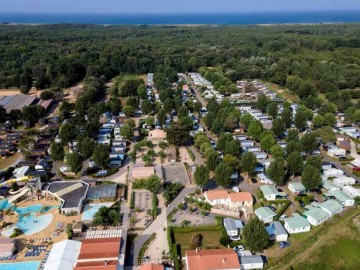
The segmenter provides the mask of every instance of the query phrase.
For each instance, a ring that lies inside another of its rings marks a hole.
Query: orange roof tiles
[[[112,261],[107,261],[105,264],[105,261],[98,261],[90,262],[92,261],[86,262],[78,262],[74,270],[93,270],[91,269],[100,270],[116,270],[116,268],[118,261],[114,261],[116,260]]]
[[[117,258],[119,254],[120,248],[121,239],[120,237],[117,237],[113,238],[107,238],[87,239],[83,240],[81,247],[80,253],[78,259],[79,260],[109,258]]]
[[[213,250],[208,250],[194,251],[196,250],[187,251],[186,254],[188,266],[188,270],[200,270],[223,269],[240,269],[240,264],[237,253],[232,249],[211,249]]]
[[[164,270],[164,265],[154,264],[147,264],[139,266],[138,270]]]
[[[239,192],[237,193],[229,193],[228,195],[231,201],[234,202],[240,202],[249,201],[253,201],[253,199],[251,193],[247,192]]]
[[[228,192],[225,190],[209,190],[211,191],[206,191],[205,193],[207,197],[209,200],[226,199],[228,198]]]

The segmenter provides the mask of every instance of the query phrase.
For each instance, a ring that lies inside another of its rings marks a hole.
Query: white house
[[[269,226],[266,227],[266,230],[269,235],[270,240],[276,240],[277,242],[286,241],[287,241],[288,237],[288,234],[281,223],[277,221],[272,221]]]
[[[322,209],[327,212],[330,216],[332,216],[342,211],[343,209],[342,205],[337,202],[334,200],[328,200],[318,205],[318,207]]]
[[[346,151],[345,149],[337,148],[332,148],[328,150],[327,153],[330,157],[335,157],[333,158],[337,157],[344,156],[346,155]]]
[[[240,256],[240,269],[248,270],[253,269],[262,269],[264,266],[264,264],[262,256],[258,255],[253,255],[249,256]]]
[[[211,191],[207,191],[204,193],[205,199],[208,203],[214,206],[215,205],[227,205],[229,204],[228,200],[228,192],[225,190],[209,190]]]
[[[287,230],[289,234],[292,234],[306,232],[310,231],[311,227],[311,226],[307,219],[306,219],[299,214],[298,213],[294,213],[293,212],[292,217],[286,218],[284,220],[284,226],[286,230]]]
[[[327,190],[328,191],[336,190],[340,190],[340,188],[338,186],[334,185],[334,183],[332,181],[328,180],[323,180],[322,183],[323,188]]]
[[[224,218],[223,222],[224,224],[224,226],[228,235],[228,236],[235,237],[239,236],[240,235],[240,231],[243,229],[243,225],[241,220],[236,220],[232,218]]]
[[[306,191],[306,189],[304,185],[300,182],[292,182],[288,184],[288,187],[291,192],[296,195],[299,194],[305,193]]]
[[[267,157],[267,154],[264,152],[257,152],[255,153],[254,153],[256,157],[257,160],[264,159],[268,158]]]
[[[350,206],[354,205],[355,201],[355,200],[342,191],[340,190],[333,190],[329,192],[324,194],[325,196],[336,199],[342,206]]]
[[[286,193],[282,192],[280,192],[274,187],[276,186],[270,185],[262,185],[264,186],[260,186],[260,190],[261,190],[263,194],[265,199],[268,200],[274,200],[283,198],[287,196]]]
[[[241,146],[245,148],[250,147],[255,145],[255,142],[252,140],[245,140],[241,141]]]
[[[360,197],[360,189],[355,188],[352,186],[346,186],[343,188],[343,192],[352,198]]]
[[[329,162],[325,162],[325,161],[321,163],[322,169],[323,170],[331,169],[332,168],[332,164]]]
[[[354,178],[345,176],[340,176],[333,179],[333,183],[337,186],[341,188],[345,187],[346,186],[354,185],[356,182]]]
[[[343,171],[339,169],[332,168],[330,169],[324,170],[323,172],[323,176],[327,178],[332,177],[336,177],[344,175],[344,172]]]
[[[329,219],[330,217],[329,213],[324,210],[320,208],[314,207],[311,208],[311,209],[305,212],[304,213],[304,214],[311,225],[316,226],[317,226]]]
[[[274,184],[273,181],[270,180],[264,173],[260,173],[259,175],[258,173],[258,177],[260,181],[260,183],[269,184]]]
[[[255,212],[256,216],[265,223],[269,223],[273,221],[273,219],[277,214],[268,207],[261,207],[255,210]]]

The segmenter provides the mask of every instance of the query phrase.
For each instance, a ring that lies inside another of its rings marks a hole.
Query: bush
[[[158,199],[156,193],[153,193],[152,202],[152,211],[153,219],[155,219],[157,217],[158,213]]]
[[[13,232],[10,236],[10,238],[14,238],[23,234],[23,231],[21,229],[17,228],[15,228]]]
[[[221,245],[222,245],[226,247],[230,244],[230,241],[229,236],[225,235],[222,235],[219,241]]]
[[[286,210],[290,205],[291,203],[291,201],[286,201],[285,203],[280,209],[276,217],[275,216],[275,220],[279,219],[281,216]]]
[[[195,156],[192,151],[188,148],[186,148],[187,152],[189,156],[192,161],[195,161]]]
[[[133,209],[134,208],[135,200],[135,193],[133,192],[131,193],[130,204],[130,208]]]
[[[70,224],[67,224],[66,228],[66,232],[68,239],[72,239],[73,235],[72,224],[68,223]]]

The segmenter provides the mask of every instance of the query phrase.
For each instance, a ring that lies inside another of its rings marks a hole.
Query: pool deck
[[[37,215],[42,215],[51,213],[53,214],[53,218],[49,226],[40,232],[32,235],[31,236],[21,235],[16,238],[18,242],[18,247],[19,253],[16,259],[11,261],[1,261],[0,263],[22,262],[27,261],[37,261],[41,260],[45,256],[45,252],[42,252],[40,256],[36,257],[24,257],[27,250],[26,245],[31,243],[36,245],[45,244],[47,243],[42,240],[50,237],[52,238],[48,245],[48,249],[46,250],[51,250],[52,243],[55,243],[67,239],[67,236],[65,230],[66,224],[71,223],[75,223],[81,220],[82,214],[74,216],[70,216],[60,215],[58,209],[54,208],[55,209],[51,209],[45,213],[37,213]],[[40,200],[35,200],[35,199],[24,202],[21,202],[16,205],[18,207],[24,207],[36,204],[42,204],[45,206],[55,206],[59,205],[59,201],[53,200],[49,200],[49,198],[44,198]],[[3,221],[7,222],[16,223],[18,219],[18,215],[15,211],[13,214],[4,216]],[[57,231],[56,227],[59,222],[65,223],[61,230]],[[53,232],[58,232],[58,235],[56,237],[52,237]]]

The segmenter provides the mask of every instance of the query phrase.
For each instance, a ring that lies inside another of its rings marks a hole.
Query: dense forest
[[[285,26],[202,26],[198,27],[166,26],[116,26],[70,25],[57,25],[27,26],[0,25],[0,88],[18,87],[29,88],[33,86],[42,89],[53,87],[67,87],[86,77],[96,77],[104,81],[125,73],[143,74],[149,72],[157,72],[165,75],[170,81],[176,72],[196,71],[203,67],[217,67],[218,72],[207,75],[212,82],[222,81],[219,87],[234,87],[228,82],[244,79],[261,79],[285,86],[295,93],[310,107],[320,102],[315,97],[317,93],[323,93],[341,109],[347,109],[351,98],[357,98],[357,92],[338,91],[360,87],[360,28],[358,24],[320,25],[307,26],[301,25]]]

